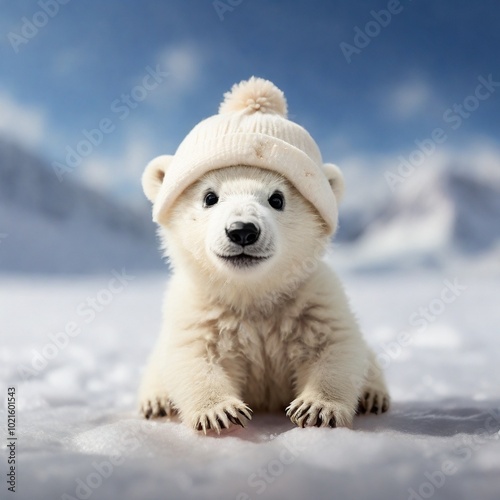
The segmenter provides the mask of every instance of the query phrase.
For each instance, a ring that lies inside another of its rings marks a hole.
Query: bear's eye
[[[217,195],[214,192],[210,191],[205,196],[204,201],[204,205],[205,207],[209,207],[214,205],[217,204],[217,203],[219,199]]]
[[[278,191],[276,191],[269,197],[268,201],[271,207],[275,209],[280,211],[283,210],[284,206],[284,197],[282,193]]]

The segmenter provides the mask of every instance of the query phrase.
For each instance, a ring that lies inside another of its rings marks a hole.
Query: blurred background
[[[1,3],[0,126],[0,271],[7,273],[99,273],[124,264],[129,269],[153,270],[161,267],[149,207],[140,188],[140,177],[146,163],[156,155],[173,152],[182,139],[198,121],[215,113],[224,93],[236,82],[254,75],[270,79],[286,93],[291,119],[306,127],[320,146],[325,161],[337,163],[345,173],[347,189],[338,237],[338,261],[357,269],[391,269],[467,262],[498,270],[500,251],[500,65],[500,6],[495,2],[409,0],[357,1],[302,1],[226,0],[215,1],[173,0],[168,2],[134,1],[21,0]]]
[[[498,294],[500,279],[500,2],[492,0],[323,0],[134,0],[0,0],[0,381],[17,388],[19,449],[19,498],[88,498],[111,499],[146,498],[330,498],[389,499],[432,498],[497,500],[499,490],[500,355]],[[160,258],[150,206],[143,194],[139,180],[147,162],[159,154],[173,154],[181,140],[201,120],[217,112],[220,101],[233,84],[252,75],[271,79],[288,98],[289,117],[305,127],[318,142],[325,162],[338,163],[346,178],[346,196],[340,208],[340,227],[328,256],[340,274],[365,336],[385,370],[394,405],[388,415],[356,419],[355,430],[295,429],[284,415],[257,415],[250,426],[222,439],[197,435],[176,421],[142,421],[136,411],[138,384],[161,323],[161,302],[168,270]],[[96,467],[118,452],[126,460],[109,475]],[[0,398],[0,420],[7,422],[7,397]],[[276,461],[295,447],[302,452],[291,461]],[[254,480],[263,469],[273,483]],[[446,463],[458,473],[444,477]]]

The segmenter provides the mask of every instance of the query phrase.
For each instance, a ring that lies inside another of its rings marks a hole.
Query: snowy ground
[[[393,397],[392,411],[383,416],[357,417],[354,429],[297,429],[282,415],[256,415],[247,429],[238,428],[220,437],[198,435],[177,422],[141,420],[135,412],[135,396],[139,377],[158,330],[164,277],[114,278],[113,274],[96,278],[55,279],[3,277],[0,283],[1,337],[0,358],[1,402],[1,498],[34,499],[230,499],[269,498],[292,499],[475,499],[500,499],[500,341],[499,277],[478,276],[471,272],[430,272],[342,274],[368,340],[381,355]],[[5,472],[7,464],[6,415],[7,386],[16,386],[17,410],[16,495],[8,493]]]

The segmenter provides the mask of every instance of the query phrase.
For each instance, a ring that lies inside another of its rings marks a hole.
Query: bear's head
[[[149,163],[142,178],[144,192],[153,205],[154,220],[160,225],[165,250],[174,267],[191,271],[197,276],[202,276],[215,286],[232,284],[250,287],[258,284],[260,292],[278,286],[283,290],[303,281],[314,269],[337,225],[338,204],[343,194],[343,176],[334,164],[323,164],[316,144],[304,128],[286,119],[286,102],[281,91],[265,80],[253,78],[235,87],[221,106],[219,114],[204,120],[191,131],[173,156],[160,156]]]
[[[231,166],[208,172],[199,180],[187,188],[177,199],[160,225],[165,249],[174,266],[185,267],[212,280],[218,277],[227,283],[233,280],[260,283],[267,278],[274,282],[287,277],[293,281],[301,281],[311,272],[322,255],[329,240],[330,230],[314,206],[284,177],[278,173],[257,167],[243,166]],[[149,164],[143,176],[144,191],[149,199],[154,204],[168,170],[169,157],[159,157]],[[335,165],[326,165],[325,171],[335,197],[340,199],[343,188],[342,174]]]

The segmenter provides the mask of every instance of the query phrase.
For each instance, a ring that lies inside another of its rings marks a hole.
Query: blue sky
[[[415,140],[427,138],[437,126],[449,131],[446,144],[438,147],[458,148],[479,142],[497,148],[500,135],[500,88],[495,88],[454,130],[442,119],[445,112],[474,93],[480,76],[500,82],[500,6],[496,1],[420,0],[351,1],[181,0],[158,1],[72,0],[54,7],[55,0],[13,1],[1,1],[0,132],[41,154],[49,164],[65,161],[67,145],[73,148],[84,138],[83,129],[92,130],[104,119],[109,119],[112,129],[82,162],[67,174],[133,202],[141,197],[138,179],[146,162],[155,155],[173,152],[180,141],[198,121],[216,112],[223,94],[234,83],[255,74],[272,80],[286,93],[291,118],[307,128],[320,145],[325,161],[337,162],[350,174],[376,171],[415,149]],[[151,90],[123,109],[123,96],[142,83],[150,68],[160,68],[167,75]],[[386,26],[377,26],[372,11],[394,10]],[[355,45],[356,28],[374,34],[362,49]],[[350,44],[357,50],[347,62],[340,43]],[[43,25],[30,32],[25,19]],[[55,15],[43,17],[42,4]]]

